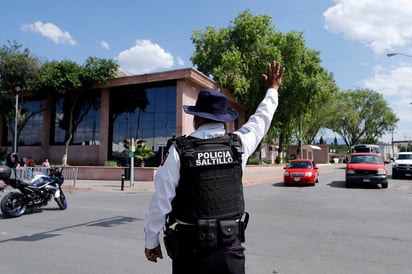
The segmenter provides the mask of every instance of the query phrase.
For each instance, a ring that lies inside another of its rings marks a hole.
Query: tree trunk
[[[62,162],[62,166],[66,166],[67,164],[68,153],[69,145],[71,141],[73,135],[71,133],[68,138],[65,142],[64,152],[63,155]]]

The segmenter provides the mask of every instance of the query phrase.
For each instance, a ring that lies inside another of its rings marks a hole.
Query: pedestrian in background
[[[29,179],[31,179],[33,176],[33,171],[34,171],[33,169],[36,165],[34,159],[33,160],[32,156],[28,156],[26,160],[27,177]]]
[[[154,262],[163,257],[159,239],[160,232],[165,226],[165,243],[168,254],[172,259],[173,274],[182,273],[245,273],[245,262],[244,247],[240,244],[245,240],[244,232],[247,222],[242,218],[245,214],[242,180],[242,173],[248,158],[255,150],[267,132],[278,104],[278,92],[285,69],[278,62],[274,61],[267,66],[267,74],[261,75],[268,88],[265,96],[246,124],[232,134],[226,134],[225,123],[237,119],[239,113],[227,107],[227,97],[218,91],[212,90],[203,90],[199,92],[195,106],[183,106],[185,112],[194,116],[193,121],[195,130],[189,137],[183,136],[170,141],[171,145],[155,177],[155,191],[146,214],[145,227],[145,255],[148,260]],[[178,223],[172,228],[168,226],[173,222]]]
[[[35,167],[36,165],[34,159],[33,160],[32,156],[28,156],[28,158],[26,160],[26,167]]]
[[[12,169],[10,179],[14,179],[21,178],[20,169],[20,163],[21,161],[17,153],[11,153],[6,156],[6,165],[10,168]]]
[[[50,164],[48,158],[44,158],[44,160],[41,165],[42,167],[42,173],[46,174],[46,176],[50,167]]]

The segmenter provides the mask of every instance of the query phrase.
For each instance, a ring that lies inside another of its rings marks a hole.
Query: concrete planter
[[[121,180],[122,175],[125,171],[125,167],[117,167],[95,166],[77,166],[78,170],[77,179],[82,180]],[[134,167],[134,181],[153,181],[155,175],[158,169],[154,167]],[[70,168],[69,166],[65,168]]]

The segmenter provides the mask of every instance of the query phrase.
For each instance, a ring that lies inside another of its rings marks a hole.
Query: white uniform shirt
[[[172,210],[171,203],[176,194],[176,190],[180,177],[180,159],[178,153],[172,145],[163,164],[159,167],[155,177],[155,191],[146,215],[144,231],[145,233],[145,248],[152,249],[159,245],[159,234],[165,224],[165,216]],[[256,149],[262,139],[269,129],[274,113],[278,105],[278,91],[275,89],[268,89],[264,98],[259,105],[256,111],[243,126],[234,133],[240,137],[241,141],[241,147],[240,149],[243,153],[242,166],[245,166],[249,157]],[[225,132],[224,124],[219,122],[201,125],[191,136],[202,139],[208,139],[223,136]]]

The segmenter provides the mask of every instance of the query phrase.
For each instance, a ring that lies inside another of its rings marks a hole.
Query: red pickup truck
[[[382,188],[388,188],[387,170],[380,154],[374,153],[352,153],[348,162],[347,162],[345,174],[346,183],[346,187],[351,187],[355,185],[369,185],[373,184],[377,185],[381,185]]]

